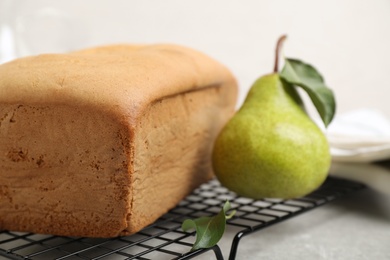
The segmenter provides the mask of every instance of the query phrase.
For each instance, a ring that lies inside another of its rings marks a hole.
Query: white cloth
[[[381,192],[390,194],[390,121],[380,111],[369,109],[359,109],[336,117],[325,132],[331,148],[332,163],[329,175],[361,182],[374,189]],[[382,162],[387,160],[389,162]]]
[[[332,157],[334,161],[356,162],[372,162],[386,159],[390,159],[390,122],[380,111],[365,109],[361,109],[335,117],[334,121],[330,124],[326,132],[327,137],[330,144]]]

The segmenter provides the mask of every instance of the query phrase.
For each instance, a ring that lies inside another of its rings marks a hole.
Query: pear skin
[[[330,167],[331,157],[328,143],[324,134],[308,116],[302,107],[302,103],[294,88],[281,80],[278,74],[274,73],[259,78],[251,88],[242,106],[221,131],[215,142],[212,156],[213,168],[216,175],[221,184],[239,195],[256,199],[265,198],[294,198],[304,196],[318,188],[326,178]]]

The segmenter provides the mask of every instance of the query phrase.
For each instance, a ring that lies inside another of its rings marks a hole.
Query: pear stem
[[[274,68],[273,72],[276,73],[278,72],[279,68],[279,57],[283,43],[287,37],[287,35],[283,35],[278,39],[275,52],[275,57]]]

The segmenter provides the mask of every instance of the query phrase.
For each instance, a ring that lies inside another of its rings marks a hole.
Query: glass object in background
[[[20,0],[0,0],[0,64],[16,58],[31,55],[43,53],[50,53],[67,52],[78,48],[84,41],[86,37],[83,25],[71,11],[66,8],[66,1],[48,1],[42,0],[38,1]]]

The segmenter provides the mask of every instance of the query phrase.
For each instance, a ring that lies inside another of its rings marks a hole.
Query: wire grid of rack
[[[208,249],[201,249],[190,252],[194,238],[195,232],[185,232],[181,230],[181,224],[185,219],[218,214],[226,200],[230,201],[232,208],[236,210],[235,216],[226,223],[231,226],[240,227],[232,242],[229,259],[235,259],[241,238],[259,230],[325,204],[339,197],[364,188],[362,184],[335,178],[328,178],[326,182],[317,190],[309,195],[301,198],[288,200],[274,199],[255,200],[238,196],[221,186],[218,181],[214,180],[204,184],[187,197],[174,208],[154,223],[136,234],[130,236],[107,239],[101,239],[70,237],[62,237],[47,235],[6,231],[0,232],[0,260],[3,256],[8,259],[64,259],[68,260],[83,259],[111,259],[115,260],[132,259],[144,260],[149,259],[190,259],[212,250],[217,260],[224,259],[218,245]]]

